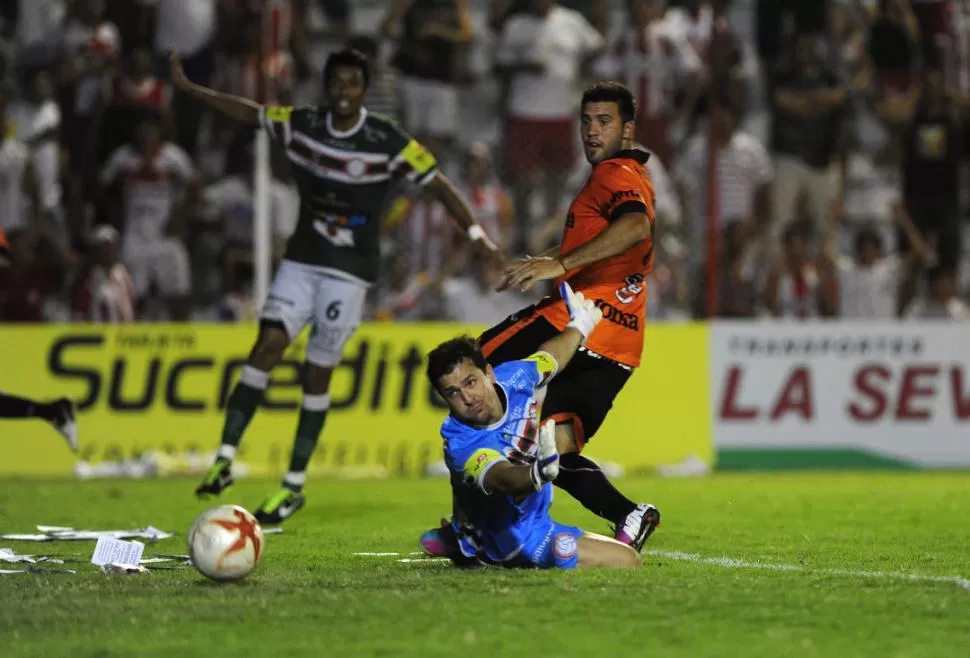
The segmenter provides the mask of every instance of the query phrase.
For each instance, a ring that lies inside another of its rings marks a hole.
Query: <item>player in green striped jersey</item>
[[[185,76],[176,53],[171,56],[171,79],[177,89],[197,98],[235,121],[264,128],[289,159],[300,195],[299,218],[263,309],[259,334],[241,376],[228,401],[221,443],[216,461],[195,492],[201,497],[217,495],[233,482],[231,464],[243,434],[263,396],[272,368],[279,362],[287,346],[307,325],[311,327],[307,350],[303,398],[290,465],[280,489],[266,499],[255,515],[263,523],[280,523],[304,505],[303,489],[307,464],[320,436],[329,406],[328,390],[333,367],[338,363],[343,348],[361,320],[366,290],[376,279],[379,266],[379,219],[396,182],[403,179],[426,188],[435,196],[478,249],[501,261],[501,255],[448,179],[437,168],[435,157],[390,119],[370,112],[362,105],[371,72],[366,58],[355,50],[343,50],[330,55],[324,73],[327,107],[294,107],[259,104],[191,83]]]

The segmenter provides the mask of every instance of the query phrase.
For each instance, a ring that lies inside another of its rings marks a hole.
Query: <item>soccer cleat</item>
[[[58,432],[64,436],[67,441],[70,448],[73,452],[77,452],[78,444],[78,433],[76,419],[74,402],[67,398],[62,398],[57,400],[52,404],[54,415],[50,422]]]
[[[305,496],[284,487],[282,487],[266,499],[254,515],[261,524],[280,524],[305,505]]]
[[[220,458],[215,461],[206,474],[203,480],[194,492],[198,498],[203,499],[219,495],[235,481],[231,472],[231,461],[224,458]]]
[[[472,567],[480,564],[477,558],[465,556],[461,551],[457,535],[448,519],[441,519],[440,527],[427,530],[419,539],[419,544],[426,555],[430,557],[450,559],[456,567]]]
[[[460,554],[457,537],[451,525],[447,519],[441,519],[441,523],[440,527],[427,530],[419,539],[419,543],[423,551],[430,557],[438,557],[451,558],[456,554]]]
[[[613,527],[615,539],[634,548],[639,552],[648,538],[660,525],[660,513],[654,505],[644,503],[638,505],[636,509],[621,520]]]

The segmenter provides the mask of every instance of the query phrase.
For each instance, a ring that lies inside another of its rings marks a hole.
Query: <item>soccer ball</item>
[[[212,579],[223,581],[242,579],[254,569],[262,556],[264,541],[262,529],[255,517],[239,505],[223,505],[203,512],[194,523],[188,535],[188,548],[192,563],[200,573]]]

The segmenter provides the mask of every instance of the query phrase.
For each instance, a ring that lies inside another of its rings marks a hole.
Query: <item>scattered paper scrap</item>
[[[95,540],[103,536],[112,537],[116,539],[145,539],[153,542],[169,538],[174,535],[151,526],[143,529],[126,530],[122,529],[94,530],[80,530],[68,527],[38,525],[37,529],[42,534],[0,534],[0,539],[14,541],[35,541],[76,540]]]
[[[63,564],[64,560],[52,558],[47,556],[41,556],[17,554],[13,549],[7,548],[0,548],[0,560],[11,563],[20,563],[18,562],[35,563],[46,562],[54,564]]]
[[[283,534],[283,528],[277,527],[271,527],[269,528],[263,528],[263,535],[276,534]]]
[[[29,564],[26,568],[17,570],[0,569],[0,575],[26,573],[42,573],[46,574],[55,573],[77,574],[75,570],[67,569],[46,569],[40,568],[30,565]]]
[[[100,565],[100,569],[105,573],[149,573],[148,569],[138,564],[134,564],[112,562]]]
[[[114,563],[124,565],[138,565],[144,550],[144,544],[137,541],[127,541],[103,536],[98,539],[91,561],[92,564],[102,566]]]

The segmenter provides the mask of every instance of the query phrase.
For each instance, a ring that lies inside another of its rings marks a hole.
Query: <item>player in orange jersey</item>
[[[650,154],[633,148],[636,106],[632,92],[617,82],[599,82],[586,89],[581,102],[581,133],[587,160],[594,166],[588,179],[568,210],[561,246],[542,256],[526,258],[507,267],[503,286],[526,290],[544,280],[568,283],[603,310],[603,319],[567,367],[551,382],[541,409],[541,419],[555,419],[557,447],[561,456],[559,477],[553,483],[568,492],[589,510],[614,524],[614,538],[640,549],[659,524],[660,514],[653,505],[635,503],[616,490],[596,463],[581,455],[581,450],[602,424],[615,398],[640,362],[646,319],[646,279],[653,267],[654,190],[644,165]],[[492,365],[528,357],[540,344],[563,331],[571,318],[563,300],[549,296],[484,332],[478,339],[484,354]],[[421,544],[428,553],[453,557],[451,537],[462,530],[454,521],[422,535]]]

